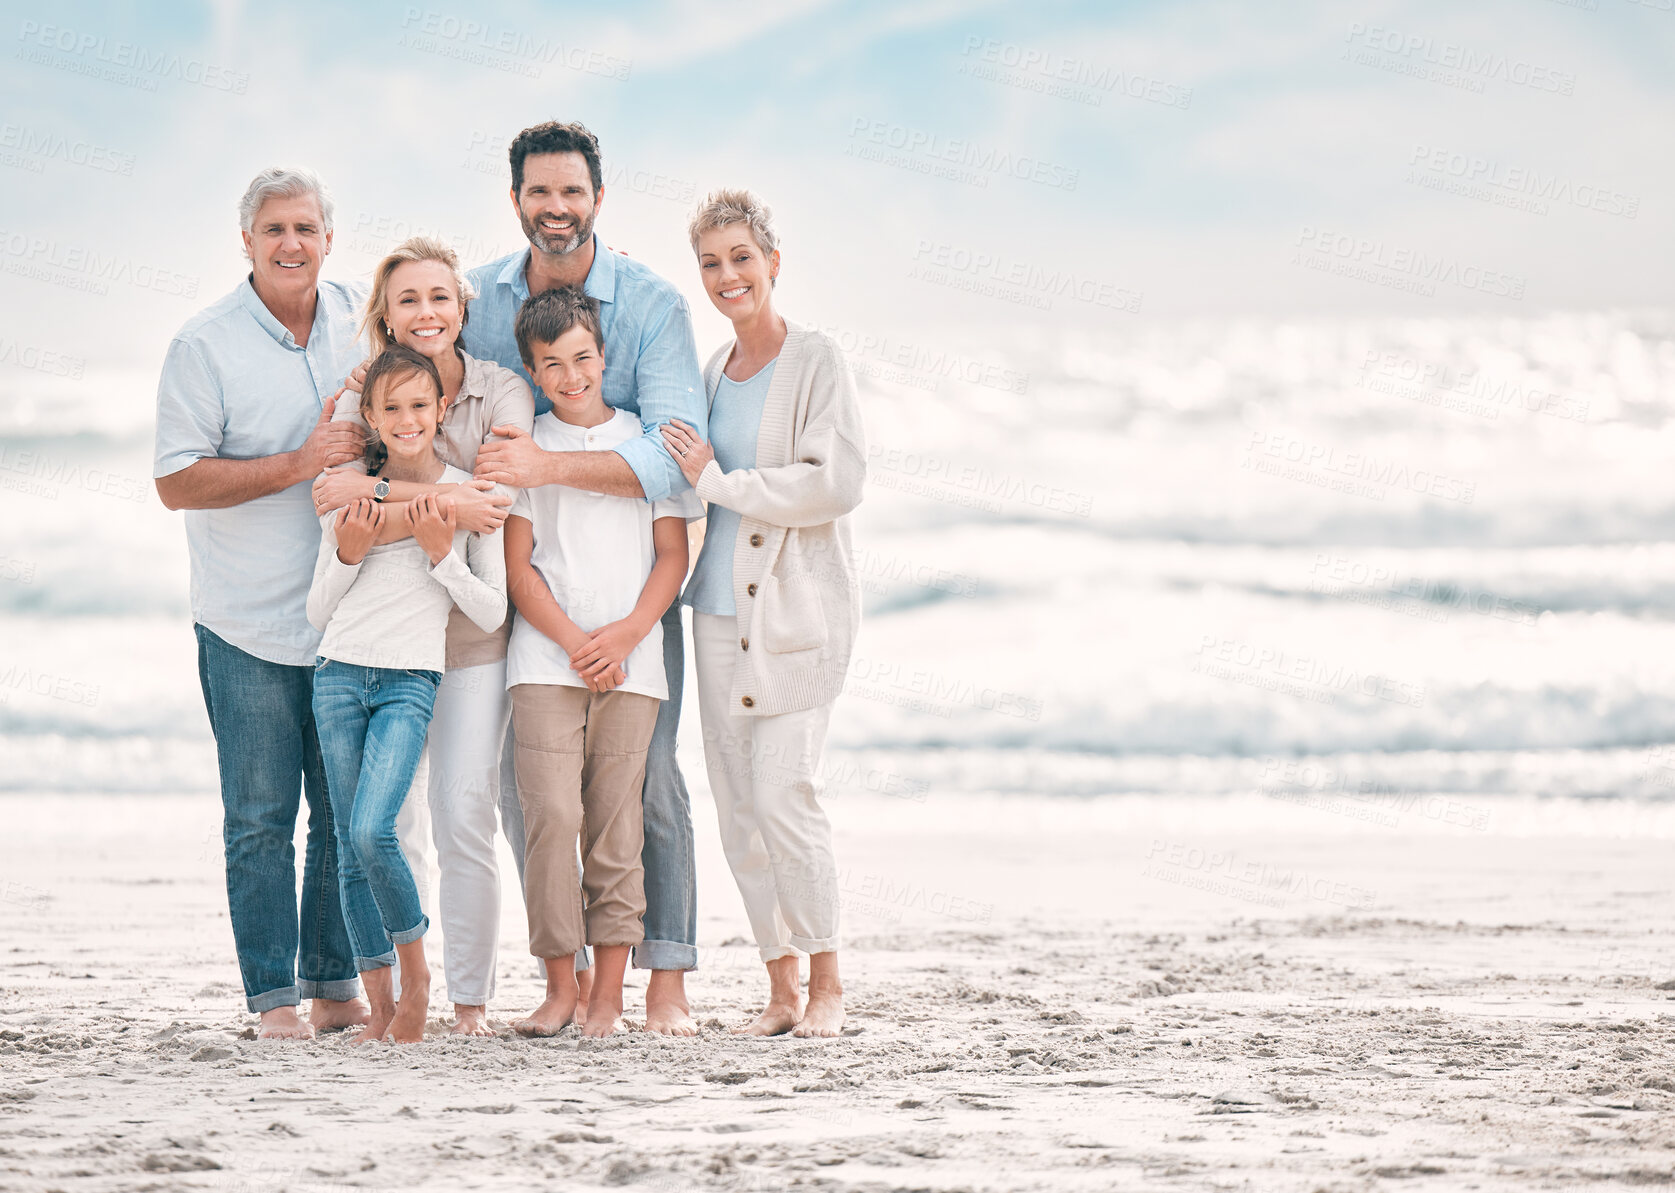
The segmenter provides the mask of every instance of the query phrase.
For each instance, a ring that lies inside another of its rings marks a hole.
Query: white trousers
[[[733,716],[731,689],[738,646],[735,618],[693,612],[697,683],[708,776],[717,810],[723,849],[737,883],[763,962],[802,952],[813,953],[836,950],[839,936],[839,893],[830,822],[820,805],[818,776],[832,705],[772,716]]]
[[[444,937],[444,968],[450,1002],[485,1006],[494,996],[501,900],[495,836],[501,794],[502,750],[510,722],[510,698],[505,689],[506,661],[502,660],[446,672],[439,688],[425,750],[428,765],[422,763],[397,823],[398,838],[418,886],[421,903],[431,913],[429,867],[424,844],[428,835],[434,842],[440,875],[439,921]]]

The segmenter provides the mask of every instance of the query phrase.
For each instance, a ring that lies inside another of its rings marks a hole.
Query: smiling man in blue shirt
[[[605,360],[603,396],[609,406],[638,414],[646,432],[611,451],[545,452],[519,427],[493,428],[507,440],[483,446],[476,461],[475,476],[522,488],[555,484],[612,495],[661,500],[689,487],[661,442],[660,427],[675,417],[702,428],[708,417],[688,307],[675,287],[645,266],[602,245],[593,230],[603,200],[598,140],[582,124],[549,122],[522,131],[510,146],[513,207],[531,247],[480,267],[469,274],[474,291],[465,338],[472,352],[516,371],[540,393],[523,366],[513,331],[517,311],[530,295],[574,284],[599,301]],[[679,601],[663,618],[664,657],[670,697],[661,706],[648,756],[644,794],[645,939],[634,951],[635,967],[653,970],[647,990],[646,1028],[668,1034],[697,1034],[684,990],[684,972],[696,966],[695,870],[689,796],[674,756],[685,654]],[[545,396],[537,396],[537,414],[551,409]]]

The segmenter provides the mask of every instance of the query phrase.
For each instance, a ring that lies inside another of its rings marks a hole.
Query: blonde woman
[[[833,704],[843,684],[860,615],[847,516],[861,501],[865,476],[863,432],[853,381],[844,358],[828,336],[780,317],[771,298],[782,260],[769,209],[748,190],[721,190],[709,195],[690,220],[689,232],[706,295],[732,323],[736,337],[713,355],[704,375],[710,406],[707,438],[678,420],[663,428],[664,443],[709,509],[705,542],[682,599],[692,607],[699,698],[708,772],[726,853],[769,975],[767,1008],[742,1032],[760,1035],[837,1036],[845,1022],[838,964],[838,890],[831,831],[816,780]],[[801,996],[798,953],[810,954],[807,1005]]]
[[[455,1008],[454,1034],[492,1036],[485,1011],[494,994],[500,911],[500,883],[495,850],[496,808],[515,856],[522,862],[523,822],[512,783],[502,781],[502,753],[510,722],[510,702],[504,687],[510,620],[485,633],[455,607],[447,625],[445,672],[427,739],[428,784],[422,767],[413,787],[427,798],[407,800],[412,814],[428,806],[441,877],[439,909],[449,996]],[[528,385],[510,369],[466,354],[463,337],[471,293],[453,249],[433,238],[417,237],[400,244],[376,267],[362,327],[374,357],[393,343],[413,349],[436,365],[445,398],[444,417],[435,439],[435,452],[447,465],[470,474],[482,444],[500,439],[489,432],[494,425],[532,429],[535,403]],[[460,528],[487,536],[502,528],[514,491],[482,481],[427,485],[368,475],[363,465],[352,464],[323,474],[313,490],[319,514],[364,498],[387,504],[408,502],[429,493],[448,495]],[[416,835],[422,840],[422,823],[405,816],[402,844],[416,873],[423,873]],[[383,521],[379,543],[411,533],[398,505]],[[362,421],[357,402],[341,402],[335,419]]]

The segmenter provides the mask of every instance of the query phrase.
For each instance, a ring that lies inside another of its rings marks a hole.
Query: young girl
[[[355,1043],[390,1037],[399,1042],[422,1040],[428,1008],[429,978],[422,938],[428,927],[414,878],[396,839],[395,823],[419,762],[443,670],[447,621],[455,604],[485,632],[499,628],[507,611],[501,531],[485,536],[460,531],[451,499],[428,492],[407,503],[405,514],[413,536],[378,545],[384,521],[383,492],[322,517],[323,540],[308,601],[308,619],[325,633],[316,665],[313,702],[338,848],[340,895],[357,966],[367,990],[372,1016]],[[367,370],[360,407],[370,433],[367,471],[381,480],[430,483],[468,481],[468,475],[444,464],[433,449],[445,402],[436,364],[408,347],[387,348]],[[390,968],[400,955],[403,994],[396,1005]]]

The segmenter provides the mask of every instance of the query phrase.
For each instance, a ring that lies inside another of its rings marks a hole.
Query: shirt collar
[[[467,398],[478,398],[485,397],[487,393],[491,362],[484,362],[462,351],[463,362],[465,371],[460,393],[456,399],[455,406]]]
[[[583,285],[583,292],[601,302],[614,302],[617,270],[614,251],[603,245],[596,232],[593,237],[594,259]],[[496,281],[512,287],[514,297],[521,303],[530,297],[527,281],[527,270],[532,250],[526,248],[522,253],[514,255],[501,270]]]
[[[537,420],[550,418],[552,427],[556,428],[559,434],[579,442],[591,437],[596,440],[607,438],[614,442],[637,436],[640,432],[638,420],[624,410],[612,408],[610,417],[605,421],[592,427],[580,427],[560,419],[555,412],[550,411],[540,416]],[[628,419],[633,419],[633,428],[628,427]]]
[[[530,258],[531,250],[526,248],[522,253],[512,255],[500,272],[496,280],[498,284],[511,285],[514,294],[521,302],[529,297],[526,276],[526,268]]]
[[[266,306],[253,288],[253,275],[247,274],[239,289],[240,298],[247,311],[254,317],[260,327],[279,344],[288,347],[299,347],[293,335]],[[317,282],[316,289],[316,308],[310,331],[309,346],[320,343],[323,329],[332,316],[328,306],[326,291]],[[351,312],[347,316],[351,329],[355,321]]]
[[[601,242],[596,233],[593,239],[594,249],[594,260],[583,286],[583,292],[601,302],[614,302],[616,283],[616,270],[615,253]]]
[[[248,274],[239,287],[239,296],[245,308],[268,335],[281,345],[294,346],[295,340],[291,333],[269,310],[254,289],[252,275]],[[318,297],[317,293],[316,323],[319,316]]]

